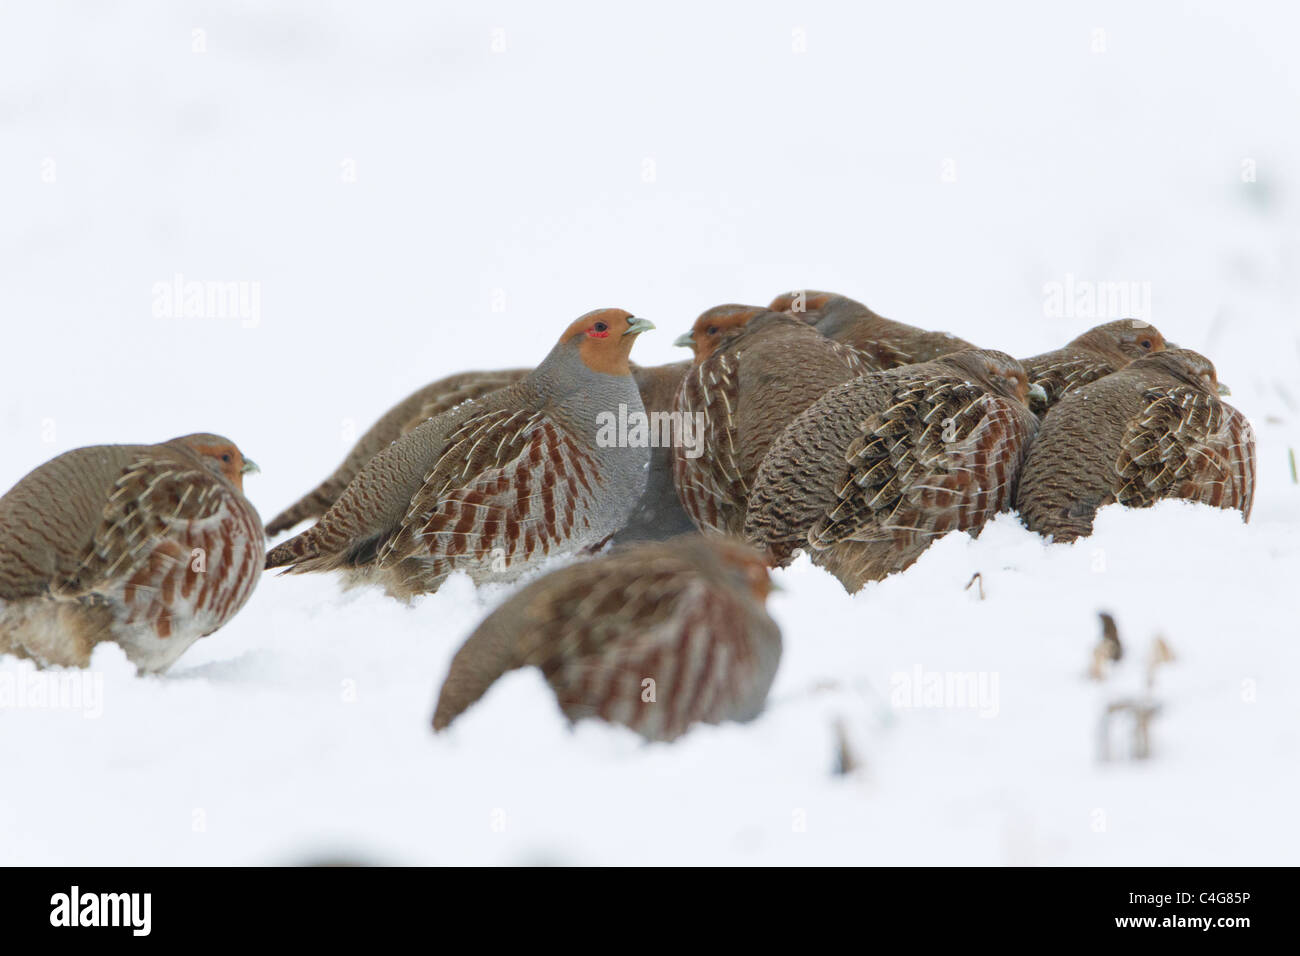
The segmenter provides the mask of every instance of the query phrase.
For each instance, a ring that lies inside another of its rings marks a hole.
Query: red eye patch
[[[588,329],[586,334],[590,337],[597,338],[601,338],[608,337],[610,334],[609,330],[598,331],[593,327]]]

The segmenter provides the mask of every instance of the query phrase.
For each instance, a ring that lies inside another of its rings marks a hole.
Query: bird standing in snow
[[[518,382],[530,375],[531,369],[510,369],[464,372],[442,378],[419,389],[384,413],[357,441],[334,472],[312,490],[275,516],[266,526],[267,535],[276,536],[303,521],[321,517],[369,461],[383,449],[423,423],[473,399],[477,399]],[[616,536],[614,541],[661,540],[691,530],[693,526],[680,505],[672,479],[668,446],[653,447],[646,489],[627,525]],[[671,412],[677,388],[690,363],[681,362],[657,366],[629,364],[647,414]]]
[[[771,585],[761,556],[735,540],[691,534],[670,541],[635,545],[556,571],[523,588],[485,619],[456,654],[441,689],[433,721],[434,730],[444,730],[506,672],[526,666],[539,667],[571,722],[590,717],[628,726],[650,740],[673,740],[698,722],[747,721],[761,713],[781,656],[781,634],[764,607]]]
[[[243,475],[256,469],[227,438],[198,433],[155,445],[104,445],[74,449],[35,469],[0,499],[0,653],[13,653],[50,666],[86,666],[97,643],[116,641],[142,672],[162,672],[195,641],[221,628],[243,607],[260,579],[264,541],[260,517],[241,489]]]
[[[1067,393],[1046,416],[1020,478],[1015,506],[1030,529],[1062,542],[1090,535],[1097,508],[1116,502],[1132,507],[1146,507],[1163,498],[1179,498],[1239,511],[1249,521],[1255,486],[1256,442],[1246,417],[1218,397],[1227,390],[1219,385],[1213,364],[1202,355],[1187,349],[1168,349],[1137,360],[1110,375]]]
[[[620,309],[593,310],[571,324],[543,362],[522,380],[424,422],[371,458],[315,526],[270,550],[265,566],[297,573],[344,570],[356,581],[379,583],[401,600],[436,590],[453,570],[465,570],[476,582],[509,580],[548,557],[600,546],[625,524],[645,489],[650,451],[645,447],[623,447],[600,440],[603,416],[617,416],[622,405],[631,413],[644,410],[627,358],[637,336],[654,325]]]

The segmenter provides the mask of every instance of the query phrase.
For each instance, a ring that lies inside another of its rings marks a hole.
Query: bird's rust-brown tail
[[[290,571],[296,570],[294,566],[319,556],[314,527],[274,547],[266,554],[265,569],[285,568]]]

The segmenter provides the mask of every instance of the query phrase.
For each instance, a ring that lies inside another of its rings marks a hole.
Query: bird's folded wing
[[[110,582],[132,576],[151,556],[160,557],[159,544],[188,527],[220,520],[230,510],[230,493],[207,470],[164,456],[141,455],[122,473],[110,491],[91,543],[74,572],[56,584],[53,590],[62,597],[72,597],[97,591]],[[187,561],[190,555],[177,553],[174,560]]]
[[[684,508],[701,527],[725,530],[726,521],[721,512],[726,503],[746,500],[749,489],[743,475],[737,427],[739,400],[740,357],[720,351],[699,366],[687,373],[678,394],[675,409],[685,414],[703,413],[702,455],[690,459],[682,443],[676,443],[673,450],[674,479]]]
[[[1187,385],[1167,388],[1149,390],[1143,395],[1147,403],[1142,414],[1125,434],[1116,466],[1121,482],[1116,499],[1129,506],[1148,506],[1160,497],[1175,497],[1198,501],[1218,507],[1240,509],[1249,517],[1255,488],[1255,437],[1244,415],[1204,392]]]
[[[843,540],[887,541],[899,533],[934,534],[976,527],[1009,505],[1015,478],[1037,422],[1024,406],[953,378],[938,378],[899,390],[891,407],[861,423],[862,435],[846,449],[846,473],[833,508],[811,529],[809,543],[823,549]]]
[[[1031,383],[1041,385],[1047,395],[1046,404],[1032,399],[1031,408],[1040,415],[1064,394],[1071,390],[1093,382],[1114,370],[1114,366],[1098,357],[1084,355],[1062,356],[1059,360],[1030,368]]]
[[[879,370],[885,366],[880,365],[870,356],[847,344],[828,339],[826,340],[845,365],[854,376],[861,376]]]
[[[431,395],[420,406],[417,412],[400,427],[399,436],[406,434],[425,421],[447,412],[468,401],[479,398],[515,383],[526,375],[526,370],[507,370],[496,373],[485,373],[448,385],[436,394]]]
[[[563,428],[543,412],[510,411],[503,409],[468,418],[448,439],[445,451],[414,497],[400,527],[379,552],[380,565],[411,558],[434,559],[463,555],[504,561],[506,566],[560,543],[588,527],[596,489],[602,478],[593,455],[582,449]]]
[[[863,336],[848,342],[857,352],[865,357],[867,363],[880,370],[887,370],[913,364],[915,360],[913,353],[900,343],[881,338],[875,339]]]
[[[648,678],[670,713],[680,706],[705,715],[726,699],[729,686],[749,679],[759,668],[744,631],[749,624],[742,608],[727,595],[688,575],[653,576],[643,582],[643,594],[628,594],[629,606],[615,616],[575,617],[583,625],[558,627],[563,654],[532,641],[530,661],[542,668],[562,708],[571,719],[597,715],[606,719],[633,724],[645,718],[667,716],[643,712]],[[620,588],[616,585],[609,597],[617,600]],[[618,606],[602,599],[612,613]]]

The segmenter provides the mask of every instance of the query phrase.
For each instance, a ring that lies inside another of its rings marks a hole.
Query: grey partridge
[[[255,468],[227,438],[196,433],[159,444],[88,446],[70,451],[33,470],[0,499],[0,653],[13,653],[48,666],[86,666],[97,643],[117,642],[141,672],[163,672],[196,640],[224,626],[245,605],[261,575],[264,540],[260,518],[242,491],[242,476]]]
[[[814,291],[794,291],[777,296],[769,307],[774,311],[787,312],[812,325],[826,337],[850,346],[865,356],[876,369],[886,369],[929,361],[954,352],[975,347],[970,343],[947,333],[929,331],[879,316],[863,304],[839,294]]]
[[[966,350],[930,362],[869,374],[832,389],[793,420],[770,449],[755,478],[744,525],[745,536],[779,566],[790,563],[797,549],[806,549],[815,563],[833,572],[850,592],[911,565],[936,538],[955,530],[977,532],[989,518],[1011,505],[1016,477],[1038,425],[1026,402],[1030,387],[1024,369],[1013,358],[996,351]]]
[[[1041,419],[1066,391],[1087,384],[1126,366],[1133,360],[1166,349],[1166,341],[1155,327],[1137,319],[1125,319],[1099,325],[1078,336],[1062,348],[1021,360],[1033,384],[1041,385],[1047,397],[1043,400],[1031,399],[1030,408]]]
[[[590,312],[571,324],[543,362],[520,381],[421,423],[369,460],[316,525],[270,550],[265,566],[295,573],[344,570],[353,582],[379,584],[400,600],[436,590],[451,572],[464,569],[475,582],[510,580],[551,556],[600,546],[624,525],[645,488],[649,450],[601,440],[608,420],[644,410],[627,359],[636,336],[654,325],[619,309],[607,309]]]
[[[781,634],[764,607],[770,584],[761,556],[736,540],[692,534],[668,541],[627,546],[602,557],[563,568],[528,585],[488,616],[455,655],[440,692],[433,721],[434,730],[444,730],[504,673],[529,665],[540,669],[570,721],[591,717],[626,726],[650,740],[672,741],[698,722],[748,721],[761,713],[781,656]]]
[[[323,515],[367,462],[378,452],[425,421],[468,401],[509,386],[529,375],[530,369],[461,372],[426,385],[389,410],[358,440],[338,468],[318,486],[275,517],[266,527],[267,535],[276,536],[304,520]],[[615,541],[663,540],[694,528],[681,506],[673,483],[668,445],[652,446],[647,488],[626,527],[617,534]],[[658,366],[641,366],[629,363],[647,414],[670,413],[678,386],[690,362],[681,362]]]
[[[1219,399],[1220,387],[1213,365],[1203,355],[1174,347],[1136,360],[1120,370],[1065,394],[1046,416],[1022,474],[1015,504],[1028,528],[1061,542],[1090,534],[1097,509],[1114,501],[1132,507],[1146,507],[1163,498],[1180,498],[1226,509],[1239,509],[1249,521],[1255,488],[1256,442],[1250,424],[1239,411]]]
[[[317,487],[274,517],[266,526],[266,534],[274,537],[305,520],[323,515],[371,458],[401,436],[426,420],[437,416],[461,404],[517,382],[529,374],[528,368],[492,371],[470,371],[440,379],[421,388],[391,408],[359,439],[336,470]]]
[[[702,423],[703,440],[693,448],[680,441],[672,450],[674,481],[687,514],[701,530],[740,536],[751,481],[770,444],[778,437],[786,424],[833,386],[870,371],[872,367],[852,349],[824,337],[804,323],[788,315],[748,306],[723,306],[705,311],[677,344],[692,343],[696,353],[694,363],[682,381],[674,408],[682,415]]]

